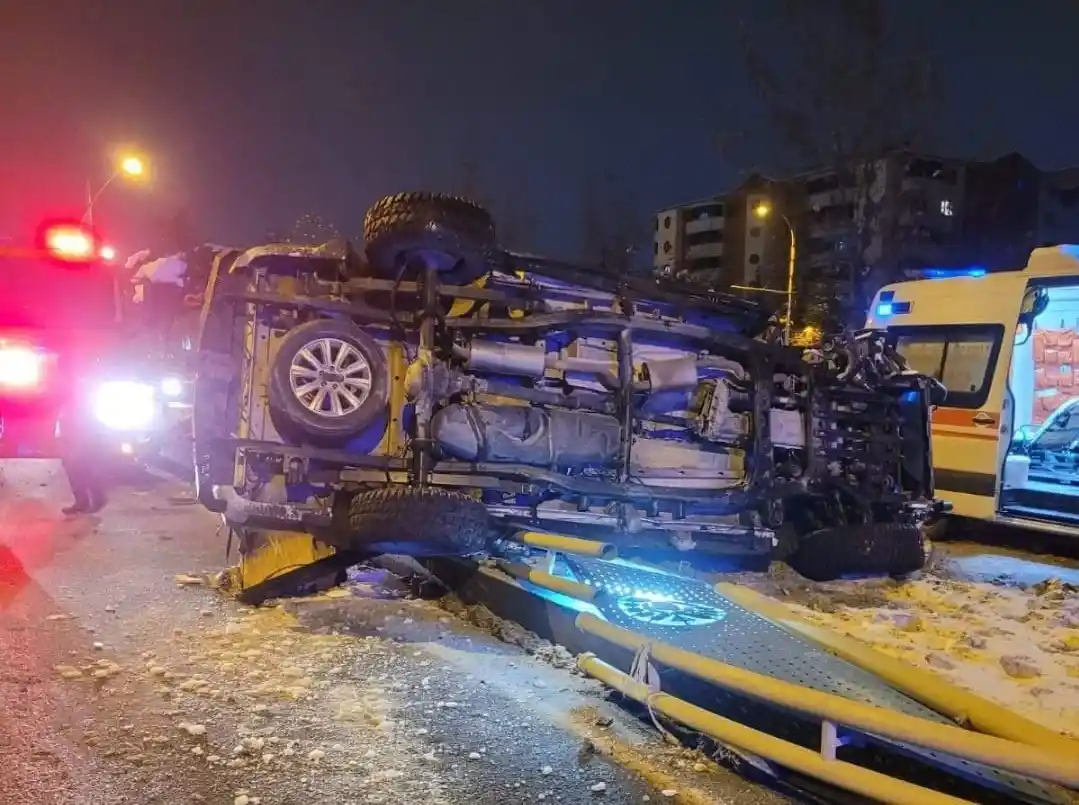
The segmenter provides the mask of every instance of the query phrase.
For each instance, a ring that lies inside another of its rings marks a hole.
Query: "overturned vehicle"
[[[466,200],[413,192],[385,198],[366,213],[363,254],[344,242],[321,246],[271,245],[218,254],[206,284],[198,346],[200,366],[195,394],[195,434],[199,499],[235,527],[309,532],[342,551],[430,556],[499,553],[523,530],[612,541],[623,553],[677,554],[680,559],[735,552],[785,560],[810,578],[825,579],[852,572],[908,574],[926,561],[920,523],[935,512],[929,438],[930,379],[914,374],[875,332],[836,337],[811,354],[779,344],[775,319],[755,303],[647,279],[633,279],[499,248],[488,213]]]

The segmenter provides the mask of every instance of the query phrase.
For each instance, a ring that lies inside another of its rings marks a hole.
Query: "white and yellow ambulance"
[[[987,272],[983,269],[937,273],[939,277],[887,285],[875,296],[866,326],[886,330],[913,368],[938,378],[948,390],[947,397],[932,413],[932,442],[937,496],[952,503],[952,516],[978,519],[1079,537],[1079,245],[1035,249],[1025,267],[1012,271]]]

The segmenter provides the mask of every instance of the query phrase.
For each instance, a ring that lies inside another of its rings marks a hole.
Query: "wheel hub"
[[[360,350],[350,342],[340,338],[324,337],[310,342],[295,353],[290,365],[290,387],[297,401],[311,412],[327,418],[338,418],[352,414],[360,408],[369,396],[372,384],[372,374],[369,362]]]

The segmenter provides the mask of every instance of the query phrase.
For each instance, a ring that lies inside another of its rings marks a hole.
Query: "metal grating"
[[[801,686],[890,709],[940,723],[955,723],[898,691],[876,677],[728,600],[704,582],[623,563],[567,557],[568,565],[578,580],[604,591],[594,602],[605,618],[617,626],[726,663]],[[868,735],[871,740],[890,747],[954,774],[1030,802],[1072,802],[1065,792],[1036,780],[930,750]],[[793,741],[800,730],[804,743],[806,720],[788,718],[777,720],[762,718],[760,705],[724,692],[716,693],[716,711]]]

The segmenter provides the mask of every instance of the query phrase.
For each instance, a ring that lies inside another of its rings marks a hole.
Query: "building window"
[[[762,229],[758,226],[754,226],[750,228],[749,233],[751,237],[760,237]]]
[[[755,265],[760,264],[760,255],[755,253],[750,254],[748,259],[750,264]]]
[[[672,250],[672,245],[670,241],[665,241],[663,246],[663,250],[664,254],[669,254]]]
[[[664,219],[663,225],[665,229],[669,229],[671,226],[672,221],[670,216],[666,216]]]
[[[833,191],[839,189],[839,179],[837,175],[833,174],[817,178],[808,180],[805,185],[805,191],[807,195],[814,195],[820,193]]]
[[[722,265],[722,258],[718,257],[707,257],[688,261],[688,268],[693,271],[708,269],[719,269]]]
[[[940,200],[940,214],[947,217],[952,217],[954,214],[954,210],[952,200]]]
[[[658,255],[659,251],[659,245],[657,241],[655,244],[654,242],[654,255]]]

